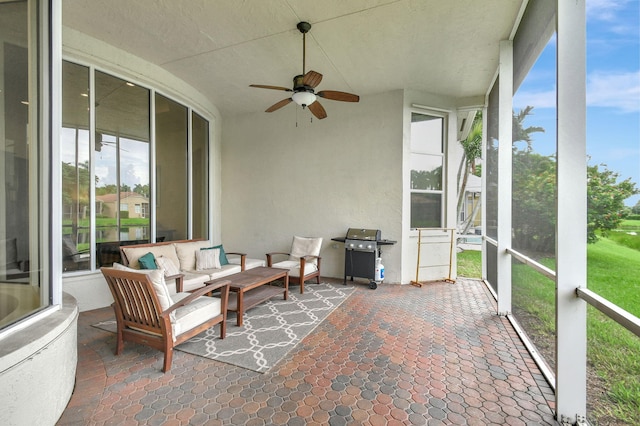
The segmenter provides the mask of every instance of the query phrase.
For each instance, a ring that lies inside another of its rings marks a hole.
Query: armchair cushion
[[[292,246],[289,259],[291,261],[298,261],[302,256],[309,255],[319,256],[322,243],[322,238],[310,238],[294,236],[293,239]],[[317,259],[313,259],[309,261],[309,263],[317,264]]]
[[[151,281],[162,310],[165,311],[174,303],[170,295],[169,290],[164,279],[164,270],[160,269],[154,269],[140,270],[127,267],[118,263],[114,263],[113,268],[117,270],[129,271],[130,272],[143,273],[148,275]],[[174,313],[170,316],[173,317]]]
[[[274,268],[278,268],[289,269],[289,277],[300,277],[300,261],[287,260],[276,263],[271,266]],[[309,262],[305,264],[305,275],[308,275],[317,271],[318,271],[317,265]]]
[[[213,297],[201,296],[185,306],[180,307],[174,311],[171,319],[174,342],[177,336],[213,318],[221,313],[221,299],[217,297]],[[191,294],[184,292],[173,295],[173,303],[177,303]]]
[[[199,241],[175,243],[173,245],[179,261],[179,266],[182,271],[196,271],[196,252],[200,252],[200,249],[210,247],[211,245],[210,241],[202,240],[204,241]]]
[[[221,269],[220,254],[220,249],[202,249],[196,252],[196,271],[202,271],[208,269]]]

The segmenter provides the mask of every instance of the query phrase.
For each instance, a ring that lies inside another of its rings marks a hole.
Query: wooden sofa
[[[176,274],[167,274],[167,280],[176,278],[176,287],[169,286],[171,293],[189,292],[202,287],[206,281],[225,277],[249,269],[266,265],[264,260],[247,258],[246,254],[235,252],[225,252],[229,263],[220,265],[222,267],[201,270],[197,270],[196,257],[196,251],[221,246],[202,239],[194,239],[121,246],[120,249],[122,262],[125,266],[136,269],[140,269],[139,258],[151,252],[155,258],[163,257],[169,259],[177,268]]]

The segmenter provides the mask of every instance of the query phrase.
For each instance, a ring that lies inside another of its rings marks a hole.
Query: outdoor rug
[[[219,339],[220,325],[213,327],[185,342],[174,349],[227,363],[265,374],[282,359],[292,348],[312,331],[335,309],[353,293],[355,287],[336,284],[321,283],[305,285],[305,293],[300,295],[298,286],[291,286],[288,300],[283,300],[281,296],[276,296],[245,312],[242,327],[236,327],[236,313],[229,313],[228,317],[226,339]],[[94,324],[94,327],[113,332],[117,329],[115,319]]]

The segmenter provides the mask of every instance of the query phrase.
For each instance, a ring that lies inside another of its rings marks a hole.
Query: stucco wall
[[[331,242],[331,238],[344,236],[349,227],[381,229],[383,238],[400,241],[402,234],[403,91],[394,91],[373,96],[363,96],[358,104],[323,101],[329,117],[310,122],[311,114],[292,104],[274,113],[259,113],[225,118],[222,130],[222,237],[226,249],[247,252],[250,257],[263,258],[269,251],[288,251],[293,235],[323,237],[322,258],[322,276],[344,277],[344,244]],[[400,244],[383,249],[386,282],[400,283]]]
[[[4,337],[0,349],[0,399],[2,406],[0,413],[0,425],[53,425],[61,415],[68,403],[74,388],[77,359],[77,328],[78,310],[75,299],[65,293],[59,310],[51,310],[47,315],[43,315],[25,325],[21,330]]]

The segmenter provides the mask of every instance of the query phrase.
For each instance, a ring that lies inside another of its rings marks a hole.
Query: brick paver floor
[[[534,425],[555,424],[553,394],[507,320],[496,315],[495,303],[482,283],[476,280],[460,279],[455,283],[430,283],[422,287],[383,284],[373,291],[365,284],[355,283],[356,291],[267,374],[263,374],[175,350],[171,371],[165,374],[161,372],[163,355],[154,349],[127,342],[122,355],[114,356],[115,335],[90,326],[113,315],[110,307],[81,313],[78,324],[78,366],[76,390],[58,425],[131,425],[146,424],[169,425],[361,425],[436,425],[455,424],[478,425]]]

